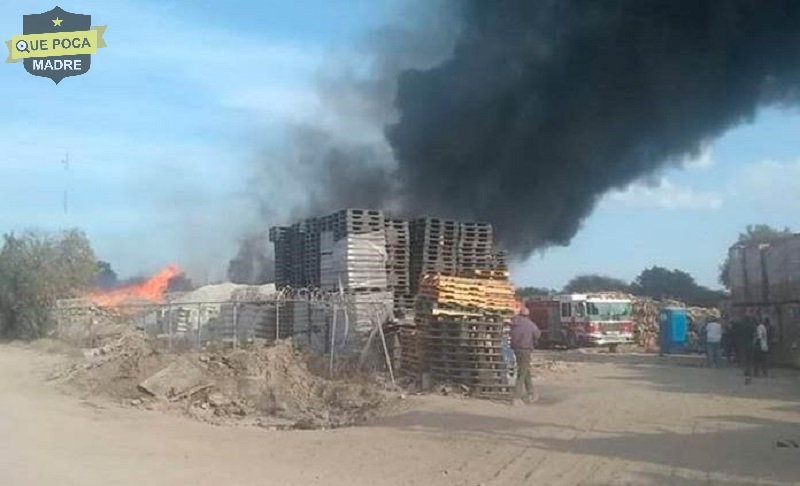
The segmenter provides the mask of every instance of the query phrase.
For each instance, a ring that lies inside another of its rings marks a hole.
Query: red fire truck
[[[582,346],[608,346],[613,349],[619,344],[633,342],[632,303],[631,299],[609,294],[569,294],[556,296],[545,300],[530,300],[525,303],[529,310],[531,319],[540,327],[542,334],[541,346],[563,346],[572,349]]]

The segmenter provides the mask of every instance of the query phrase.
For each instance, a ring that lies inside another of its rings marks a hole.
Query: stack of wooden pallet
[[[319,285],[319,235],[316,219],[310,219],[287,226],[272,227],[269,231],[269,240],[274,243],[275,253],[275,283],[278,288],[287,286],[299,288]]]
[[[320,227],[321,221],[317,218],[309,218],[302,222],[302,234],[304,239],[302,247],[302,254],[298,255],[302,257],[302,261],[304,281],[303,287],[310,287],[315,288],[320,286]]]
[[[482,396],[504,396],[510,392],[508,378],[508,364],[503,357],[503,340],[505,332],[502,315],[477,315],[450,311],[446,313],[435,313],[424,315],[421,332],[424,342],[424,352],[432,378],[436,381],[461,384],[469,387],[473,395]]]
[[[457,270],[459,274],[469,271],[479,269],[487,269],[492,261],[493,241],[493,230],[491,224],[468,222],[460,223],[458,244],[457,261]]]
[[[513,314],[515,308],[514,289],[512,284],[508,280],[508,273],[503,271],[473,270],[470,277],[463,277],[435,274],[423,277],[420,287],[419,296],[422,300],[440,311],[445,310],[452,310],[483,314],[488,313],[494,315],[508,315]]]
[[[494,250],[492,254],[489,264],[489,269],[496,270],[507,270],[508,266],[507,262],[508,256],[506,250]]]
[[[417,374],[424,371],[425,365],[423,341],[416,326],[402,326],[398,334],[400,350],[400,365],[403,372],[410,374]]]
[[[460,227],[459,221],[434,218],[422,218],[411,222],[411,266],[410,273],[412,294],[417,295],[422,276],[433,273],[455,275],[457,271],[457,255]]]
[[[458,277],[437,274],[425,276],[421,281],[417,304],[413,334],[422,350],[422,368],[430,372],[434,380],[466,385],[475,396],[497,397],[507,397],[509,390],[509,365],[503,356],[503,345],[507,335],[507,329],[504,321],[514,312],[514,291],[507,279],[502,281],[495,272],[484,276],[494,278]]]
[[[291,275],[293,263],[292,259],[290,241],[290,228],[278,226],[270,228],[269,233],[269,241],[274,244],[275,264],[275,282],[277,287],[283,287],[288,285],[292,285],[291,279]]]
[[[411,294],[410,277],[410,234],[408,221],[400,219],[385,218],[386,248],[387,255],[386,266],[388,284],[394,295],[394,309],[404,312],[413,310],[413,294]]]

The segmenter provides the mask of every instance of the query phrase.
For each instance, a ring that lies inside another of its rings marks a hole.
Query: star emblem
[[[51,21],[54,23],[54,26],[61,26],[61,23],[64,21],[58,18],[55,19]]]

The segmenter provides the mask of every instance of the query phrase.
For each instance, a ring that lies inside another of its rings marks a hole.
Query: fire
[[[163,269],[156,274],[144,283],[120,288],[105,292],[96,292],[91,294],[90,297],[96,305],[104,307],[114,307],[130,301],[134,302],[139,301],[160,302],[168,287],[169,281],[174,277],[180,274],[179,266],[173,264]]]

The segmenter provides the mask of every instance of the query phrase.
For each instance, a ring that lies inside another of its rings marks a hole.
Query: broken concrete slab
[[[211,385],[205,375],[202,369],[185,359],[181,359],[174,362],[165,368],[147,378],[138,385],[140,389],[159,399],[169,400],[190,394],[194,391],[200,390]]]
[[[210,405],[214,407],[224,407],[231,404],[232,400],[222,393],[220,392],[213,392],[208,395],[207,400]]]

